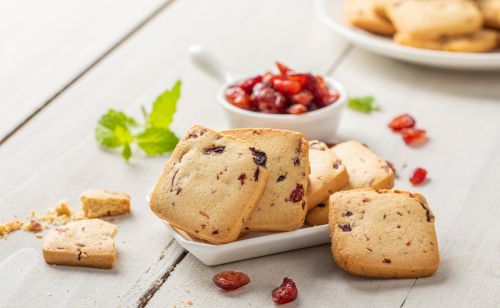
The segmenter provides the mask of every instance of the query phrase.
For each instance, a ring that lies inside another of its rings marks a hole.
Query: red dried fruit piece
[[[225,92],[225,96],[229,103],[230,103],[240,108],[249,110],[251,106],[250,103],[250,99],[249,95],[240,87],[235,86],[228,88]]]
[[[275,90],[284,94],[287,94],[292,95],[297,93],[301,91],[301,87],[299,83],[295,81],[285,80],[276,79],[273,83],[273,86]]]
[[[283,79],[283,76],[279,75],[276,75],[270,72],[267,72],[262,75],[263,78],[262,81],[267,84],[270,85],[272,85],[274,82],[274,80],[281,79]]]
[[[294,103],[299,104],[306,106],[310,104],[314,98],[313,94],[308,90],[303,90],[295,94],[291,97],[291,99]]]
[[[388,127],[389,127],[394,131],[400,131],[403,129],[407,128],[411,128],[415,126],[416,122],[413,117],[408,114],[403,114],[396,117],[389,123]]]
[[[297,298],[298,294],[298,291],[296,286],[293,280],[286,277],[283,280],[282,284],[277,288],[272,291],[272,298],[275,303],[280,304],[285,304],[293,301]]]
[[[245,273],[232,271],[224,271],[214,275],[212,279],[215,284],[220,288],[226,290],[232,290],[237,289],[249,283],[251,279]]]
[[[425,130],[418,129],[414,128],[406,128],[401,131],[404,142],[408,145],[413,146],[419,146],[423,144],[428,141],[427,135]]]
[[[427,172],[425,169],[421,168],[416,168],[410,178],[410,182],[414,185],[419,185],[426,181],[427,176]]]
[[[255,85],[263,80],[263,77],[259,75],[259,76],[252,77],[245,80],[240,84],[240,86],[247,94],[251,94]]]
[[[308,110],[306,106],[299,104],[294,104],[287,108],[287,113],[294,114],[301,114],[307,112]]]
[[[284,76],[285,75],[289,72],[291,71],[291,69],[285,65],[279,62],[276,62],[276,64],[280,72],[280,74]]]
[[[259,83],[253,88],[256,88],[254,92],[251,97],[252,104],[256,106],[257,110],[266,113],[284,113],[286,104],[286,99],[284,95],[276,91],[272,88],[266,85],[262,85]]]
[[[296,184],[296,188],[291,192],[290,196],[290,200],[293,202],[300,202],[302,199],[304,195],[304,190],[303,185],[299,184]],[[300,165],[300,160],[299,163]],[[294,164],[295,166],[295,161]]]
[[[337,101],[340,96],[339,92],[335,90],[329,90],[325,96],[326,101],[330,104],[336,101]]]
[[[394,166],[391,162],[387,161],[386,162],[388,167],[392,170],[395,175],[396,175],[396,170]]]
[[[288,74],[287,77],[288,80],[294,81],[299,83],[302,88],[304,85],[307,81],[307,74],[299,73],[301,74],[294,73],[296,74]]]

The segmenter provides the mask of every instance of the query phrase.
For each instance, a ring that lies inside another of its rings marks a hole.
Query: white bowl
[[[229,103],[226,99],[224,94],[226,89],[230,86],[238,84],[247,78],[240,78],[224,84],[217,94],[217,98],[224,110],[231,128],[247,128],[245,127],[257,128],[261,127],[268,128],[283,129],[300,132],[304,133],[309,140],[316,139],[324,141],[329,141],[335,133],[341,120],[342,114],[346,104],[348,94],[345,89],[340,83],[325,75],[319,75],[323,77],[329,88],[338,91],[339,97],[336,101],[329,106],[312,111],[297,115],[285,114],[268,114],[246,110],[235,106]]]

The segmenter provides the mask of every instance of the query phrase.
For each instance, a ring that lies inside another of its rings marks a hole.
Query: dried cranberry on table
[[[251,279],[244,273],[240,272],[228,271],[224,271],[214,275],[212,279],[215,284],[220,288],[226,290],[232,290],[237,289],[249,283]]]
[[[421,145],[427,142],[428,138],[425,130],[418,129],[414,128],[406,128],[401,131],[404,142],[408,145],[416,147]]]
[[[425,169],[421,168],[416,168],[413,172],[409,180],[414,185],[419,185],[425,182],[427,178],[427,172]]]
[[[402,129],[414,127],[416,122],[413,117],[408,114],[403,114],[398,116],[391,121],[388,126],[394,131],[401,131]]]
[[[280,74],[274,74],[271,72],[266,72],[261,75],[251,77],[244,80],[238,85],[233,85],[226,89],[225,95],[228,102],[240,108],[257,112],[276,114],[300,114],[325,107],[335,102],[339,99],[339,93],[334,89],[330,89],[325,81],[321,76],[313,75],[309,73],[298,73],[281,63],[276,62]]]
[[[280,304],[285,304],[293,301],[297,298],[298,292],[297,288],[293,280],[286,277],[283,280],[282,284],[277,288],[272,291],[272,298],[275,303]]]

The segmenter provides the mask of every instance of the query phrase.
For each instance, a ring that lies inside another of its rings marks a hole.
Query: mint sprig
[[[137,121],[123,112],[111,109],[99,119],[95,132],[96,140],[102,147],[110,149],[122,148],[121,154],[124,159],[128,161],[132,155],[131,143],[135,143],[149,156],[161,155],[174,149],[180,139],[169,129],[176,111],[177,102],[180,97],[181,83],[179,79],[172,88],[162,93],[153,103],[151,112],[148,117],[144,107],[145,121],[144,125],[139,125]]]
[[[378,111],[382,108],[376,103],[374,96],[365,96],[363,97],[358,97],[350,98],[348,102],[348,107],[351,109],[361,112],[365,113],[369,113],[373,111]]]

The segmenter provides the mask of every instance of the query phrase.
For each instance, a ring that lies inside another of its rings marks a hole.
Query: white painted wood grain
[[[18,296],[22,291],[26,296],[20,297],[17,305],[30,305],[42,303],[48,306],[87,305],[114,306],[120,303],[135,303],[142,290],[157,279],[157,275],[144,275],[153,266],[161,272],[181,254],[181,249],[168,250],[170,254],[164,256],[165,264],[157,262],[171,240],[162,224],[149,210],[142,200],[161,171],[167,157],[147,158],[137,154],[128,165],[118,155],[101,150],[95,144],[93,131],[99,116],[109,108],[118,108],[139,116],[140,104],[148,105],[156,96],[178,78],[183,80],[183,92],[173,127],[180,135],[195,122],[222,129],[227,127],[215,99],[216,83],[195,69],[188,60],[186,50],[191,43],[200,42],[227,61],[228,67],[237,72],[270,68],[276,59],[284,59],[292,66],[304,69],[327,69],[346,47],[345,43],[332,35],[315,20],[309,2],[297,0],[289,2],[289,10],[281,11],[282,2],[266,3],[266,10],[261,9],[264,2],[218,0],[214,1],[176,1],[140,31],[86,74],[4,144],[0,148],[0,216],[6,218],[15,213],[28,214],[31,209],[45,210],[60,198],[69,198],[73,208],[78,207],[78,193],[89,187],[95,187],[128,191],[133,197],[133,214],[116,220],[121,228],[117,238],[118,254],[117,268],[112,271],[45,266],[33,277],[37,281],[16,291]],[[30,234],[16,233],[0,243],[0,260],[24,247],[41,248],[41,241]],[[310,54],[306,57],[296,40],[289,39],[288,32],[301,38],[302,46],[306,45]]]
[[[75,0],[50,0],[46,1],[26,0],[8,0],[0,2],[0,37],[2,38],[0,48],[0,139],[4,136],[32,112],[65,86],[74,78],[90,65],[167,0],[155,0],[141,1],[127,0],[123,1],[113,0],[108,1],[92,0],[81,1]]]

